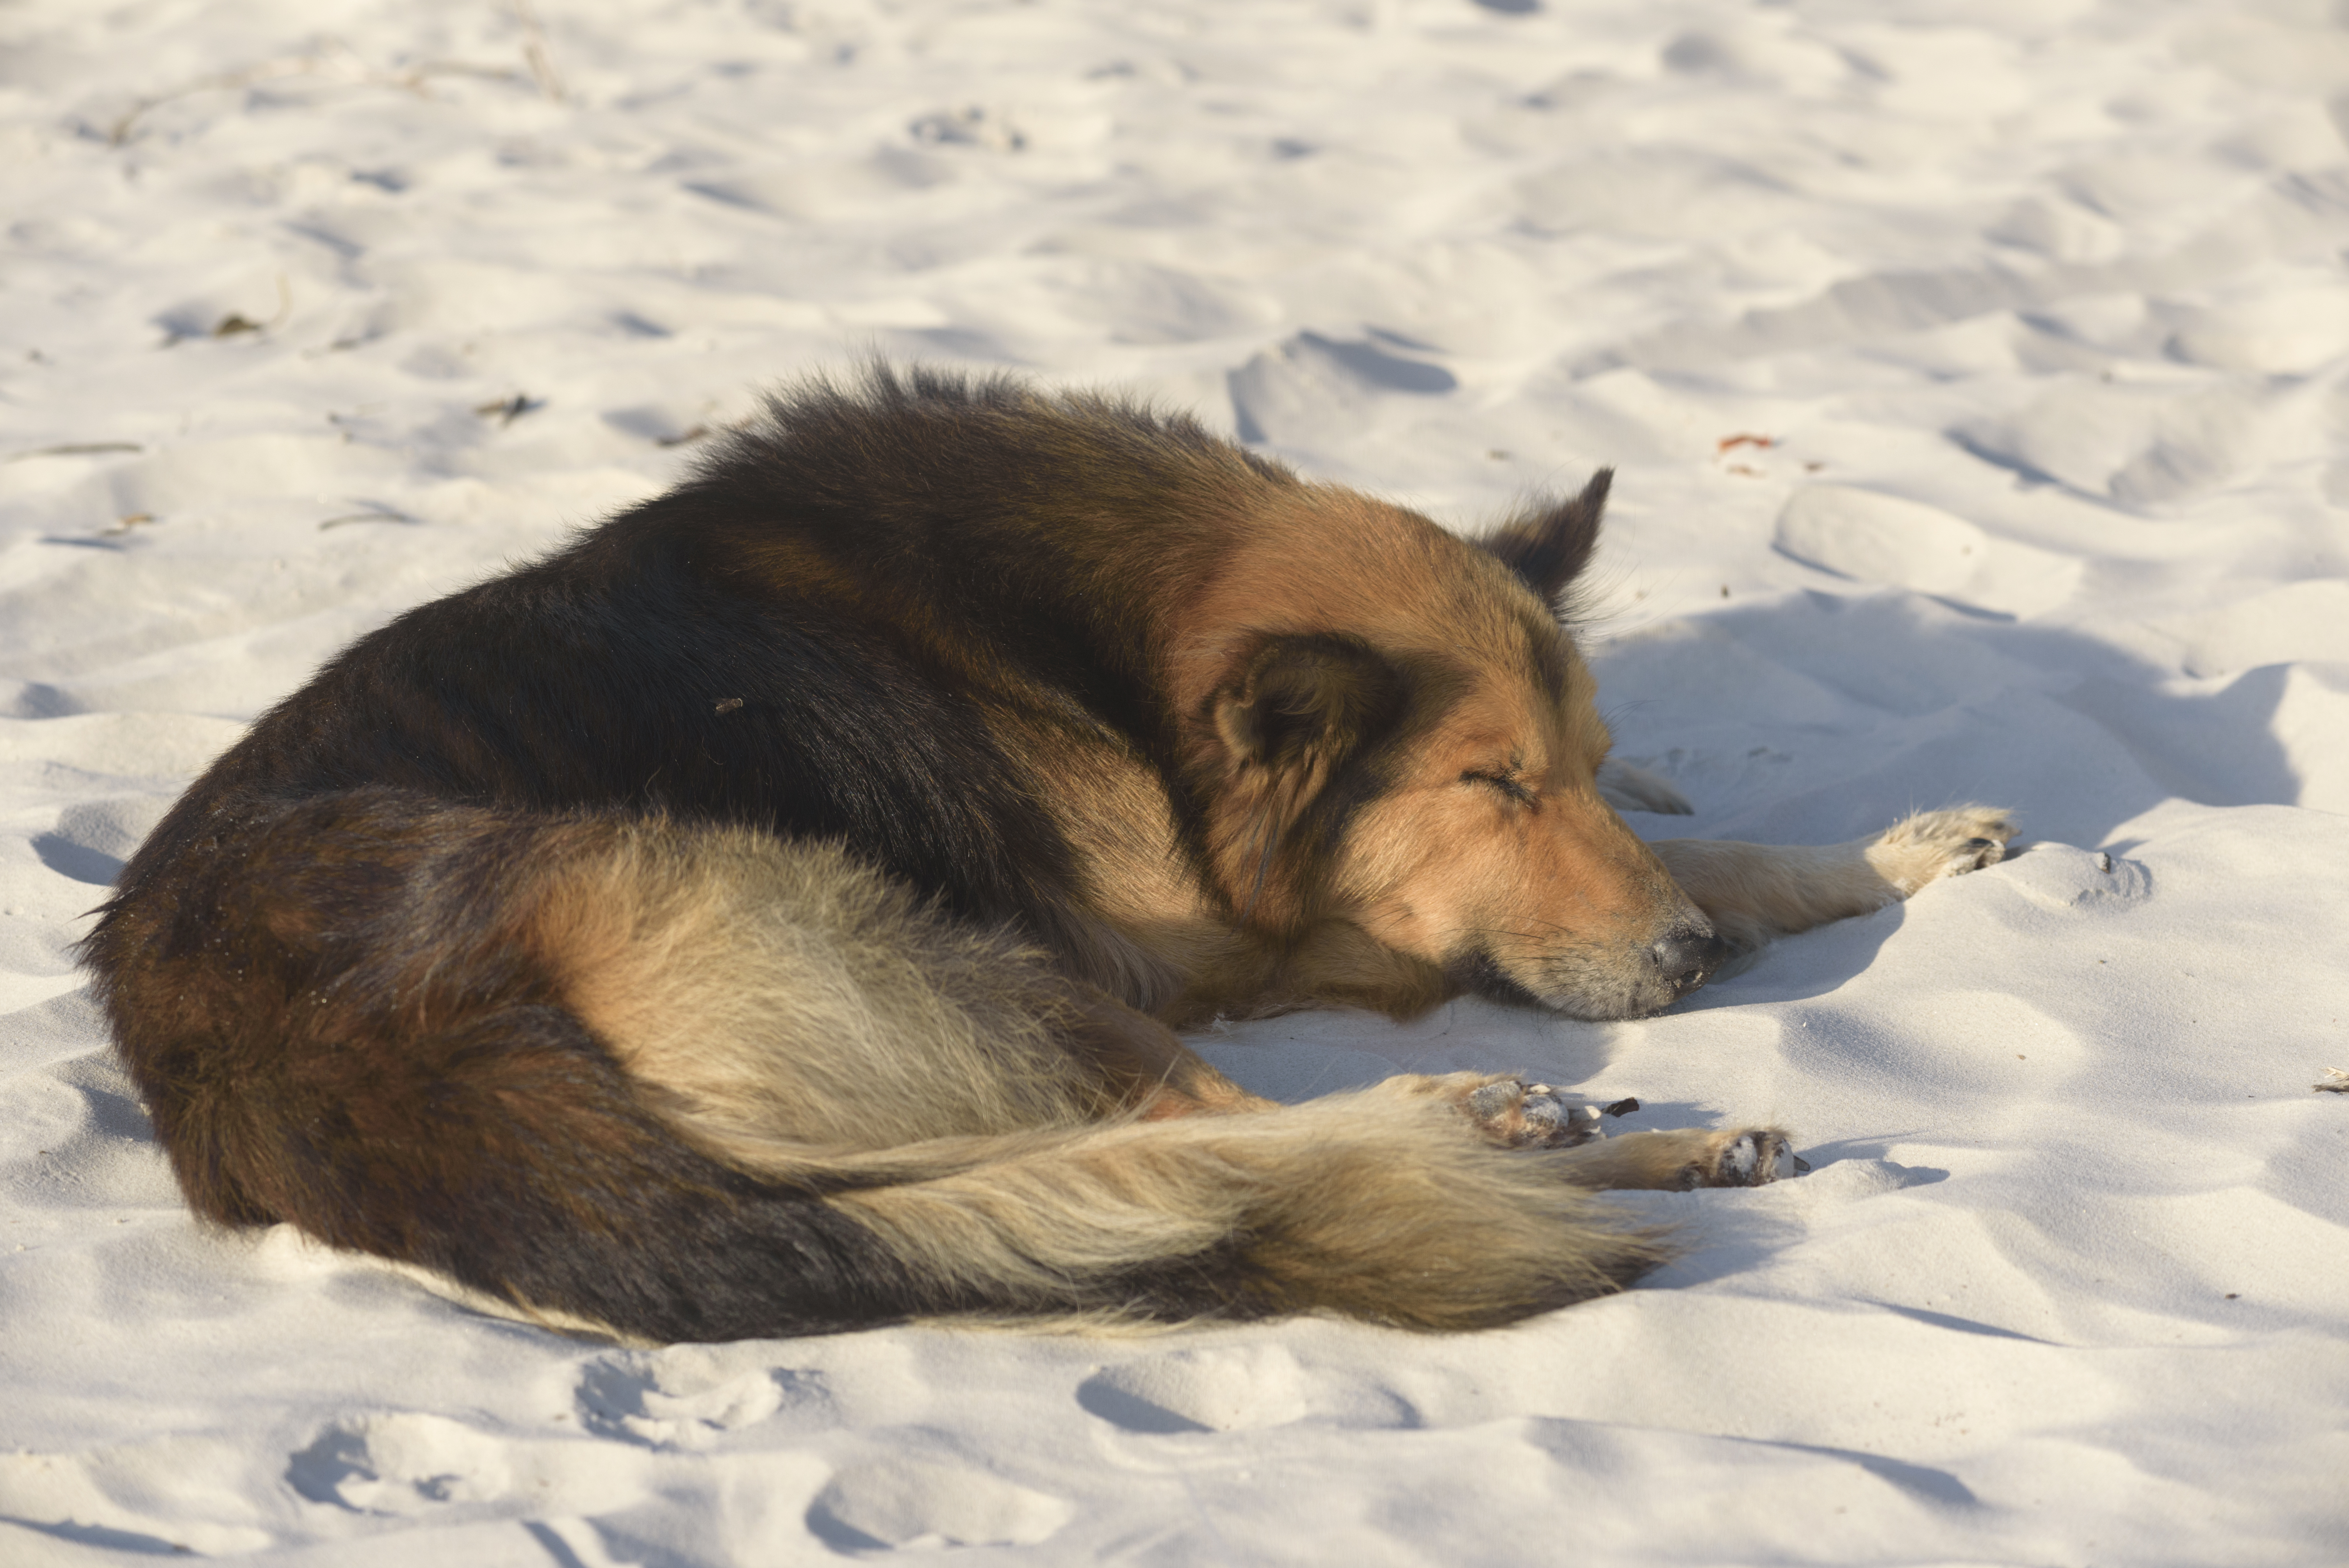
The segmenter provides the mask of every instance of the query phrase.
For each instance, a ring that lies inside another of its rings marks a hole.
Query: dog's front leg
[[[1995,864],[2014,832],[2002,811],[1976,805],[1914,814],[1876,836],[1833,846],[1773,846],[1725,841],[1671,840],[1650,845],[1676,881],[1714,925],[1717,935],[1739,952],[1752,951],[1775,935],[1795,933],[1835,920],[1862,914],[1909,896],[1930,881]]]
[[[1599,1109],[1574,1102],[1555,1088],[1510,1076],[1468,1072],[1421,1078],[1401,1078],[1381,1086],[1388,1093],[1433,1093],[1455,1103],[1490,1141],[1506,1148],[1572,1150],[1572,1158],[1557,1168],[1573,1184],[1594,1188],[1679,1190],[1700,1187],[1762,1185],[1810,1169],[1795,1154],[1788,1136],[1780,1129],[1746,1127],[1720,1130],[1697,1129],[1637,1132],[1609,1139],[1601,1129]]]

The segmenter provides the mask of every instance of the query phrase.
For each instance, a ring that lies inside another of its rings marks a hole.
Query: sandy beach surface
[[[2349,13],[2317,0],[16,0],[0,22],[0,1563],[44,1568],[192,1553],[305,1564],[778,1564],[946,1549],[974,1563],[2320,1565],[2349,1562]],[[1496,1333],[1423,1338],[1323,1320],[1111,1339],[910,1328],[803,1341],[627,1349],[504,1321],[288,1232],[204,1233],[190,1221],[70,954],[127,853],[204,763],[348,638],[663,487],[767,385],[871,352],[1138,389],[1297,465],[1482,529],[1518,498],[1618,467],[1591,646],[1619,751],[1674,780],[1696,818],[1632,817],[1640,832],[1826,842],[1969,799],[2013,808],[2028,850],[1879,913],[1785,941],[1664,1016],[1594,1026],[1461,1002],[1407,1026],[1334,1012],[1231,1026],[1196,1043],[1245,1085],[1291,1099],[1408,1070],[1521,1068],[1597,1100],[1640,1099],[1626,1128],[1781,1120],[1815,1170],[1768,1189],[1622,1198],[1682,1227],[1686,1254],[1635,1291]]]

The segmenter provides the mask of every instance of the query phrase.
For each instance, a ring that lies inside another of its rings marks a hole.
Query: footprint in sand
[[[2167,314],[2175,325],[2168,346],[2176,358],[2231,370],[2292,375],[2315,373],[2349,349],[2349,297],[2330,279],[2294,289],[2265,287],[2202,308],[2170,306]]]
[[[1048,1539],[1066,1523],[1074,1511],[1065,1500],[1026,1488],[979,1470],[935,1461],[892,1460],[853,1466],[838,1473],[812,1503],[806,1519],[809,1530],[833,1547],[843,1552],[949,1546],[1032,1545]]]
[[[1459,382],[1448,369],[1429,361],[1427,346],[1373,328],[1361,340],[1334,340],[1307,330],[1259,353],[1226,377],[1239,439],[1249,442],[1289,440],[1327,422],[1333,410],[1358,410],[1388,395],[1439,396],[1455,389]]]
[[[1787,500],[1777,523],[1774,544],[1782,553],[1847,578],[1897,586],[2017,615],[2030,615],[2053,608],[2070,597],[2082,577],[2081,561],[1990,535],[1968,521],[1923,503],[1851,487],[1812,484]]]
[[[2349,582],[2336,577],[2318,577],[2282,584],[2207,612],[2155,623],[2156,628],[2179,639],[2181,665],[2189,676],[2210,678],[2271,665],[2309,662],[2349,664]]]
[[[1258,1429],[1292,1422],[1308,1412],[1303,1373],[1291,1354],[1280,1346],[1266,1346],[1185,1350],[1106,1368],[1085,1380],[1076,1392],[1079,1404],[1092,1414],[1130,1431],[1157,1434]]]
[[[2081,914],[2114,912],[2139,903],[2152,894],[2151,874],[2142,863],[2101,851],[2083,850],[2071,845],[2042,841],[1994,869],[1995,881],[2014,889],[2035,904],[2058,913]]]
[[[761,1367],[745,1369],[730,1365],[724,1350],[690,1346],[591,1363],[583,1369],[577,1398],[583,1425],[590,1430],[657,1447],[709,1448],[730,1432],[767,1420],[788,1407],[815,1406],[827,1402],[821,1380],[812,1373]]]
[[[168,810],[169,800],[146,797],[127,797],[114,799],[77,803],[61,810],[55,830],[34,836],[30,845],[47,869],[84,883],[111,887],[126,860]]]
[[[0,1453],[0,1561],[14,1563],[79,1563],[101,1560],[131,1561],[192,1555],[241,1557],[275,1545],[266,1478],[257,1475],[253,1447],[240,1433],[212,1432],[168,1435],[81,1451]]]
[[[347,1416],[327,1425],[307,1446],[289,1457],[285,1482],[305,1500],[373,1516],[470,1519],[533,1515],[602,1513],[631,1506],[643,1496],[656,1471],[643,1450],[574,1434],[536,1438],[487,1430],[438,1415],[405,1410]]]
[[[2084,376],[2061,381],[2013,417],[1973,423],[1952,433],[1973,453],[2032,477],[2052,479],[2086,495],[2109,497],[2130,506],[2158,506],[2207,494],[2263,461],[2278,430],[2298,417],[2282,405],[2289,393],[2258,385],[2193,386],[2114,384]]]
[[[488,1434],[441,1417],[418,1412],[357,1417],[330,1426],[306,1448],[292,1456],[285,1479],[297,1493],[314,1501],[336,1503],[360,1512],[400,1516],[429,1512],[446,1504],[490,1501],[512,1491],[513,1479],[504,1443]]]

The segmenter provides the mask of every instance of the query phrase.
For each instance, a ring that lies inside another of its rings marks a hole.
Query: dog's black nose
[[[1702,985],[1727,956],[1727,945],[1713,933],[1689,925],[1674,929],[1651,947],[1651,955],[1661,973],[1678,993],[1683,995]]]

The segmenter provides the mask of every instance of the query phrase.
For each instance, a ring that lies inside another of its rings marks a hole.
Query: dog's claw
[[[1520,1079],[1501,1079],[1480,1086],[1465,1097],[1465,1109],[1492,1140],[1508,1147],[1560,1148],[1573,1147],[1603,1136],[1597,1108],[1568,1101],[1553,1086],[1527,1083]]]
[[[2002,810],[1970,806],[1919,813],[1891,827],[1865,851],[1869,864],[1904,898],[1936,878],[1963,874],[2000,863],[2015,831]]]
[[[1714,1146],[1710,1160],[1687,1167],[1682,1181],[1685,1187],[1757,1186],[1801,1174],[1810,1168],[1795,1154],[1785,1134],[1770,1129],[1750,1129],[1723,1137]]]

